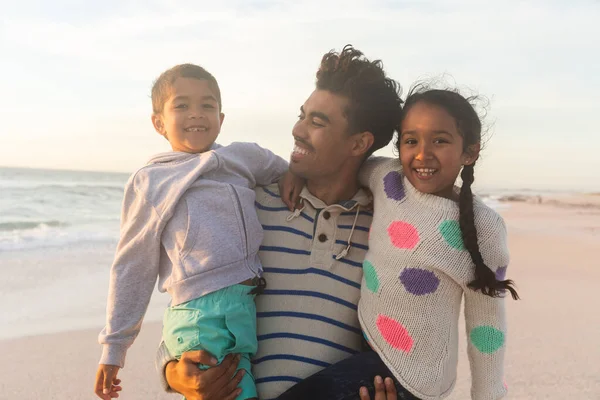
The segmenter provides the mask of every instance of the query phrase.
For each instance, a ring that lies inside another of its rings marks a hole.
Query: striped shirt
[[[369,197],[360,189],[353,199],[342,204],[327,205],[309,193],[306,188],[302,191],[303,209],[292,214],[280,198],[277,184],[256,189],[256,207],[259,219],[264,229],[264,240],[259,252],[268,286],[263,295],[257,296],[257,329],[259,349],[253,361],[253,369],[260,400],[274,399],[299,381],[359,351],[362,335],[357,317],[357,311],[362,275],[362,264],[367,250],[368,234],[373,213],[360,210],[369,203]]]

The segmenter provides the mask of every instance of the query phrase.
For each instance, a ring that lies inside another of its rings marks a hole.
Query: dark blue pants
[[[375,352],[371,350],[359,353],[322,370],[297,384],[278,397],[277,400],[360,400],[359,390],[363,385],[369,390],[372,400],[374,396],[374,378],[378,375],[384,379],[388,377],[393,378],[397,391],[398,399],[407,400],[419,400],[399,384],[387,367]]]

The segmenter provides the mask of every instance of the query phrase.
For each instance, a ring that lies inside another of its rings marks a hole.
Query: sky
[[[152,129],[150,91],[153,80],[168,67],[185,62],[200,64],[214,74],[220,83],[226,119],[218,142],[255,141],[287,159],[293,144],[291,131],[300,107],[314,88],[315,74],[323,53],[351,43],[371,59],[381,59],[389,76],[400,82],[406,94],[412,82],[440,78],[468,93],[478,93],[489,100],[484,124],[488,127],[488,140],[475,174],[481,187],[600,191],[600,123],[600,0],[547,1],[443,1],[350,0],[346,1],[191,0],[173,1],[106,0],[101,2],[66,0],[0,1],[0,166],[134,172],[156,153],[170,150],[167,142]],[[376,154],[394,156],[390,145]]]

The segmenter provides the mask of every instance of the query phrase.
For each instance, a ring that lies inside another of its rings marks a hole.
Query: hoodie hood
[[[151,157],[147,163],[148,164],[163,163],[167,163],[177,161],[182,161],[190,159],[209,152],[210,151],[223,147],[215,142],[212,145],[208,151],[203,153],[191,153],[172,151],[165,152],[157,154]]]

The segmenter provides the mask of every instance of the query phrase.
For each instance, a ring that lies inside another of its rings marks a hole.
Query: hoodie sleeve
[[[242,159],[246,167],[253,176],[257,186],[266,186],[278,181],[281,176],[288,170],[288,165],[287,161],[255,143],[250,143],[236,142],[228,146],[238,159]]]
[[[160,238],[163,225],[162,218],[146,198],[147,193],[136,191],[136,182],[144,179],[143,173],[139,172],[128,183],[125,190],[121,219],[120,239],[118,244],[114,261],[110,273],[106,320],[106,325],[99,335],[99,343],[103,345],[103,349],[100,364],[123,366],[127,349],[131,346],[138,333],[158,276],[160,249]]]

